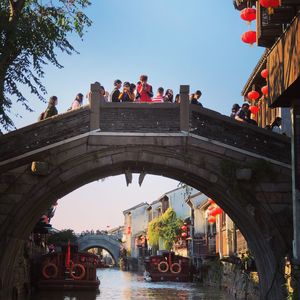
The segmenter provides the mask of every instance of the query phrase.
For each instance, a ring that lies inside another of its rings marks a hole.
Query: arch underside
[[[222,173],[221,166],[223,160],[238,162],[241,167],[260,160],[240,153],[236,153],[232,150],[215,148],[198,141],[187,142],[186,138],[155,138],[155,144],[138,143],[138,138],[135,145],[130,146],[124,141],[115,141],[113,145],[106,145],[101,138],[93,137],[92,141],[80,144],[78,141],[74,144],[51,150],[37,156],[39,160],[47,161],[51,167],[49,176],[36,178],[31,190],[23,196],[23,200],[15,206],[11,214],[14,218],[3,224],[1,234],[5,234],[17,239],[26,239],[40,215],[55,201],[76,189],[86,184],[105,177],[122,174],[126,171],[134,173],[144,173],[167,177],[183,182],[199,190],[216,201],[232,219],[242,232],[257,260],[261,286],[263,293],[267,293],[268,289],[275,290],[269,295],[275,295],[280,287],[275,288],[271,285],[282,283],[282,277],[278,272],[279,259],[285,255],[290,246],[281,233],[276,221],[269,212],[264,210],[256,198],[256,190],[251,194],[245,195],[245,199],[237,199],[232,190],[228,185],[228,178]],[[274,165],[274,172],[281,173],[284,168]],[[2,249],[3,257],[8,255],[7,249]],[[240,182],[241,185],[247,185],[247,182]],[[249,214],[249,205],[252,209]],[[267,179],[262,177],[262,181]],[[276,250],[272,249],[275,245]]]
[[[118,264],[119,255],[120,249],[121,248],[119,245],[119,247],[111,245],[108,245],[107,243],[99,241],[92,241],[94,242],[85,241],[82,245],[79,240],[79,250],[84,251],[86,251],[93,248],[100,248],[105,250],[110,254],[114,261],[115,266],[117,264]]]

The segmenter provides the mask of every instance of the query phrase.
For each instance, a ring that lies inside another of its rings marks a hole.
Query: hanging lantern
[[[223,212],[222,208],[218,207],[215,209],[216,216],[217,215],[218,215],[222,213]]]
[[[250,106],[249,109],[250,110],[252,114],[256,115],[260,109],[260,107],[253,105],[254,106]]]
[[[255,43],[256,41],[256,32],[254,31],[246,31],[248,32],[244,32],[241,38],[243,42],[247,43],[251,45]]]
[[[181,230],[186,231],[187,230],[187,226],[185,225],[184,224],[181,228]]]
[[[131,234],[131,227],[129,225],[127,228],[127,233],[128,235]]]
[[[248,92],[247,96],[249,100],[254,100],[254,101],[258,99],[260,95],[257,91],[253,90],[249,92]]]
[[[279,7],[280,5],[280,0],[259,0],[261,6],[265,8],[267,8],[268,13],[269,15],[274,13],[274,8]]]
[[[214,216],[209,216],[208,218],[208,222],[211,223],[211,224],[216,222],[216,217]]]
[[[267,78],[268,76],[268,69],[265,69],[261,71],[261,75],[263,78]]]
[[[241,19],[242,19],[248,22],[248,24],[249,24],[256,19],[256,9],[252,8],[246,8],[242,10],[240,14]]]
[[[266,85],[261,88],[261,92],[266,96],[268,96],[268,85]]]
[[[219,214],[221,214],[223,210],[219,207],[215,207],[211,212],[210,215],[215,217],[216,216]]]

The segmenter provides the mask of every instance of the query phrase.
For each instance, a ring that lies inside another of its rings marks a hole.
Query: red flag
[[[65,264],[66,268],[70,268],[70,253],[71,255],[70,250],[70,241],[68,241],[67,252],[66,251]]]

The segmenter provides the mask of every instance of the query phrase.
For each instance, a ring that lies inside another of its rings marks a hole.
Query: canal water
[[[157,282],[153,283],[144,281],[142,275],[129,272],[123,272],[117,269],[98,269],[97,274],[101,282],[99,289],[100,291],[96,293],[92,292],[64,291],[52,292],[53,291],[41,292],[37,292],[32,296],[31,300],[128,300],[132,299],[137,300],[187,300],[229,300],[233,299],[227,294],[217,290],[216,288],[207,288],[201,287],[196,283]]]

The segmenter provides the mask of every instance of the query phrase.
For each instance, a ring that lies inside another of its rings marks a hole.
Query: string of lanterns
[[[251,7],[246,7],[248,8],[243,9],[240,14],[240,17],[250,25],[252,21],[256,20],[256,9]],[[278,0],[259,0],[259,5],[267,9],[269,15],[274,13],[274,8],[276,8],[280,6],[282,1]],[[256,31],[250,30],[248,31],[243,33],[241,37],[242,41],[251,45],[253,45],[256,41],[257,36],[256,35]]]
[[[268,94],[268,85],[263,86],[261,89],[261,91],[267,98]],[[263,78],[267,79],[268,75],[268,71],[269,70],[266,69],[262,70],[261,75]]]
[[[251,7],[247,7],[240,12],[240,16],[242,20],[247,21],[248,25],[250,25],[252,21],[256,20],[256,9]],[[279,7],[281,4],[281,0],[259,0],[259,6],[266,8],[269,14],[273,14],[275,8]],[[256,42],[257,38],[256,31],[248,30],[242,34],[241,38],[243,42],[252,45]],[[247,97],[250,101],[255,101],[260,98],[260,93],[255,90],[255,86],[253,86],[252,91],[248,92]],[[249,108],[252,114],[256,115],[261,107],[255,105],[251,105]],[[268,86],[267,84],[261,87],[261,93],[267,98],[269,91]],[[265,69],[261,72],[261,76],[266,79],[268,76],[268,71],[269,70]]]

